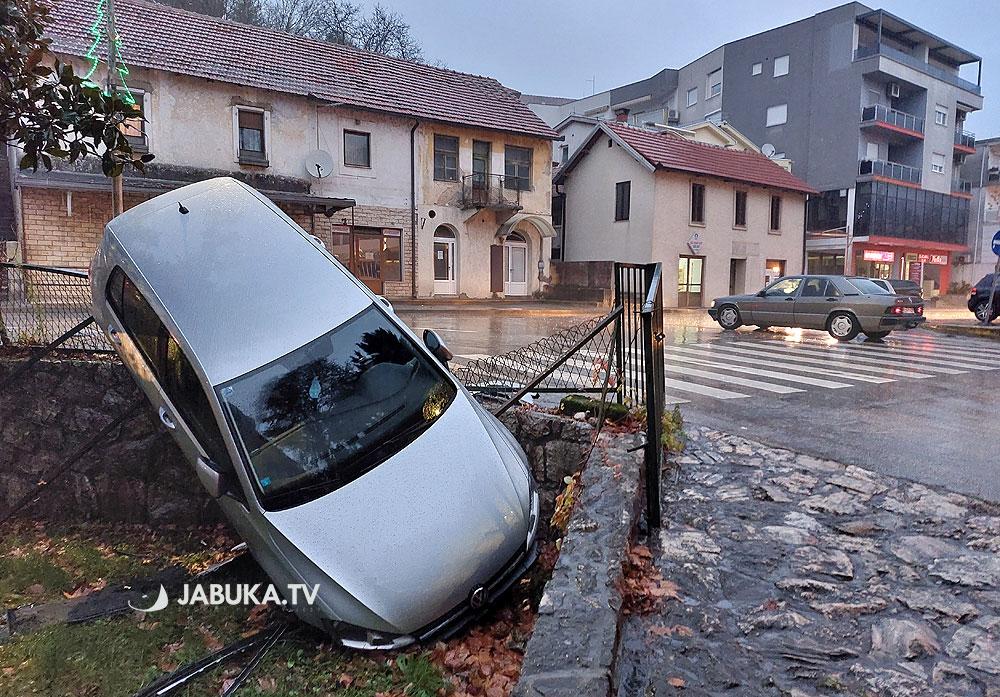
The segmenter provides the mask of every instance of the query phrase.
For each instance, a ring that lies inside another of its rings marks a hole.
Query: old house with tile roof
[[[804,251],[804,216],[806,196],[815,191],[781,166],[756,151],[723,147],[690,140],[668,130],[633,126],[622,122],[599,121],[566,163],[559,168],[554,180],[564,204],[562,259],[569,261],[593,261],[662,262],[664,273],[664,304],[676,307],[704,307],[715,297],[758,290],[771,279],[802,272]]]
[[[124,179],[126,206],[190,182],[221,175],[237,177],[264,192],[377,292],[392,297],[466,296],[470,297],[525,296],[541,290],[551,254],[551,140],[557,135],[521,102],[519,95],[493,79],[401,60],[180,10],[144,0],[120,0],[115,6],[129,88],[146,118],[126,124],[133,144],[156,155],[144,176],[131,171]],[[17,172],[13,181],[20,257],[26,262],[85,269],[110,213],[110,185],[93,161],[70,166],[62,162],[53,172]],[[56,0],[49,29],[54,52],[84,70],[95,6],[82,0]],[[107,69],[102,61],[95,80]]]

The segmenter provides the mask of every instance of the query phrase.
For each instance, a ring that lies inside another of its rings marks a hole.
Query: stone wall
[[[123,366],[113,358],[104,361],[48,360],[40,362],[30,373],[4,389],[0,399],[0,515],[53,470],[71,453],[128,408],[138,410],[136,417],[83,458],[68,474],[52,483],[24,513],[25,517],[68,522],[84,520],[189,525],[216,521],[220,516],[218,507],[202,490],[193,471]],[[524,447],[540,489],[542,518],[547,523],[566,476],[578,471],[589,452],[593,429],[589,424],[529,409],[519,409],[505,415],[505,422]],[[0,359],[0,384],[21,361]]]

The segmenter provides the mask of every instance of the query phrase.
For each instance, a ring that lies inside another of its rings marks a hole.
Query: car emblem
[[[483,607],[487,601],[487,592],[485,586],[480,586],[472,590],[470,595],[469,602],[470,607],[474,610],[477,610]]]

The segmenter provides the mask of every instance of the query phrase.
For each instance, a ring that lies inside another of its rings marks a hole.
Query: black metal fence
[[[60,344],[59,349],[104,353],[114,351],[97,326],[91,322],[85,325],[91,316],[89,281],[86,273],[38,266],[1,263],[0,268],[0,345],[10,347],[40,347],[49,345],[73,330],[78,330]]]

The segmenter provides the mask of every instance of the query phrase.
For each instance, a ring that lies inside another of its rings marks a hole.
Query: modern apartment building
[[[553,230],[551,223],[551,140],[557,136],[508,89],[493,79],[382,56],[138,0],[115,2],[129,93],[140,107],[144,120],[132,119],[123,124],[134,149],[155,154],[144,175],[131,171],[123,178],[126,207],[184,184],[222,175],[238,178],[269,196],[375,292],[392,297],[464,296],[478,298],[530,295],[539,291],[547,276]],[[18,257],[25,262],[85,270],[111,214],[110,184],[91,157],[72,165],[62,162],[51,172],[14,171],[12,183]],[[52,50],[84,72],[96,6],[72,0],[53,1]]]
[[[1000,229],[1000,136],[975,142],[975,154],[966,158],[961,177],[970,184],[972,196],[972,208],[969,218],[969,264],[963,266],[957,281],[963,281],[973,285],[986,274],[994,271],[998,259],[992,250],[992,238]]]
[[[914,278],[934,292],[947,290],[952,268],[969,262],[970,185],[960,175],[964,158],[974,152],[974,136],[963,131],[966,114],[982,108],[978,56],[892,14],[852,2],[793,23],[728,43],[678,69],[666,69],[649,78],[556,107],[532,107],[552,126],[573,115],[603,119],[626,118],[630,123],[683,126],[707,120],[729,122],[766,152],[792,161],[792,171],[821,193],[811,199],[807,222],[810,271],[863,273],[874,276]]]

